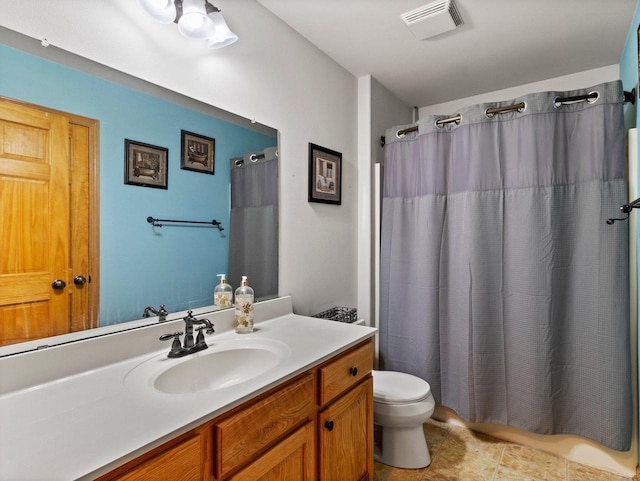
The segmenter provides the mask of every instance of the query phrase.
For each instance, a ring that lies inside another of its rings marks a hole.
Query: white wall
[[[546,91],[562,91],[586,88],[602,83],[619,79],[619,67],[617,64],[604,67],[540,81],[519,86],[455,100],[435,105],[420,107],[419,112],[419,118],[430,115],[444,115],[455,114],[457,109],[464,107],[481,103],[510,100],[530,93]]]
[[[357,231],[357,80],[254,0],[218,0],[214,3],[222,10],[229,25],[241,38],[236,44],[221,50],[207,50],[206,45],[183,39],[174,24],[166,25],[157,24],[142,11],[135,0],[85,1],[0,0],[0,25],[38,39],[46,37],[52,45],[207,103],[276,128],[280,130],[281,188],[281,219],[280,295],[292,294],[296,313],[311,314],[332,306],[352,306],[356,305]],[[342,206],[307,203],[308,145],[309,141],[343,153],[343,175]]]
[[[374,78],[368,75],[358,79],[358,182],[359,189],[358,230],[358,314],[369,326],[377,326],[377,315],[376,302],[378,289],[375,283],[376,273],[376,260],[379,256],[377,245],[378,236],[376,233],[377,225],[374,206],[376,191],[374,169],[375,164],[383,161],[384,151],[380,144],[380,137],[384,135],[386,129],[390,126],[411,121],[411,108],[402,102]]]

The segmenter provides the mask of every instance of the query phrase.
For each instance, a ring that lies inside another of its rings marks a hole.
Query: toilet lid
[[[377,371],[373,370],[374,392],[374,402],[391,403],[395,404],[416,402],[424,399],[430,395],[430,387],[427,382],[415,376],[401,372],[391,371]]]

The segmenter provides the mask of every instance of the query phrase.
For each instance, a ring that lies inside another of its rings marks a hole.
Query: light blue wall
[[[631,91],[634,87],[638,93],[638,45],[637,30],[640,23],[640,1],[636,6],[636,10],[630,29],[620,63],[620,76],[625,91]],[[629,103],[625,104],[625,125],[627,129],[639,126],[638,119],[638,95],[636,92],[636,103],[633,105]],[[640,245],[640,238],[636,238],[637,245]],[[640,261],[637,266],[640,273]],[[638,260],[640,256],[636,250]],[[640,292],[638,292],[638,298],[640,298]],[[635,159],[636,164],[639,159]],[[640,373],[640,365],[638,371]]]
[[[165,303],[169,312],[211,304],[216,274],[228,271],[229,187],[229,159],[250,151],[276,145],[276,139],[76,70],[47,61],[0,44],[0,95],[100,120],[100,325],[107,325],[139,318],[145,306]],[[168,190],[124,185],[124,138],[169,148]],[[215,138],[215,176],[180,169],[180,138],[181,129]],[[152,228],[146,221],[147,216],[195,220],[219,220],[226,229],[221,233],[215,228],[175,227]]]

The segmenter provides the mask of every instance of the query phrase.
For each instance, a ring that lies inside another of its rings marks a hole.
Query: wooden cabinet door
[[[319,449],[320,481],[358,481],[364,479],[373,479],[373,382],[371,376],[368,379],[336,401],[319,414]]]
[[[315,442],[314,423],[310,422],[279,443],[242,470],[226,480],[229,481],[315,481],[316,477],[315,458]]]

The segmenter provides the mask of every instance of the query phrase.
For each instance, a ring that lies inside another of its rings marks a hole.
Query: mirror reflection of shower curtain
[[[249,285],[253,288],[256,300],[276,297],[278,293],[278,171],[277,148],[273,147],[260,152],[247,153],[242,159],[231,159],[231,194],[229,264],[228,280],[235,290],[240,284],[241,276],[247,276]]]

